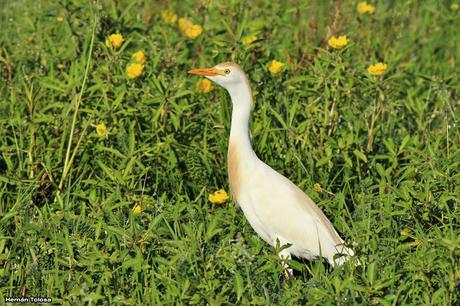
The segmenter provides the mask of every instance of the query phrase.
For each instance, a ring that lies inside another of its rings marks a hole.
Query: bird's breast
[[[231,193],[233,198],[238,201],[240,189],[242,182],[243,174],[242,161],[238,153],[236,146],[230,142],[228,150],[228,162],[227,164],[228,168],[228,172],[229,182]]]

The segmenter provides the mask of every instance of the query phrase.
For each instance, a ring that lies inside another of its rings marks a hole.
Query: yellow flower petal
[[[387,69],[387,64],[381,63],[377,63],[377,64],[369,66],[367,70],[368,70],[369,73],[376,76],[380,76],[384,74]]]
[[[177,21],[177,15],[173,13],[173,12],[169,10],[164,10],[162,14],[163,19],[166,23],[173,24]]]
[[[132,209],[135,214],[137,214],[141,213],[142,209],[142,206],[140,204],[136,204],[133,208],[134,209]]]
[[[133,79],[138,77],[142,74],[144,67],[144,65],[137,63],[131,63],[133,64],[128,64],[126,69],[127,75],[129,79]]]
[[[328,40],[329,47],[330,45],[332,48],[339,49],[345,46],[349,43],[349,41],[346,35],[345,35],[337,37],[333,36]]]
[[[202,79],[198,81],[196,85],[197,88],[200,92],[207,93],[211,91],[212,91],[213,87],[212,82],[207,79]]]
[[[120,47],[122,44],[124,40],[123,36],[122,35],[117,33],[118,34],[112,34],[106,39],[105,43],[108,48],[112,48],[116,49]]]
[[[105,124],[103,123],[101,123],[96,125],[96,134],[97,132],[98,136],[103,137],[107,137],[108,135],[108,130]]]
[[[452,11],[457,11],[460,7],[460,5],[457,3],[452,3],[450,7]]]
[[[253,35],[251,36],[249,36],[243,39],[242,43],[245,45],[249,45],[253,43],[256,39],[257,41],[257,36]]]
[[[199,25],[194,24],[188,27],[184,30],[185,35],[190,38],[193,39],[197,38],[202,32],[202,27]]]
[[[315,183],[313,187],[314,187],[315,191],[319,193],[323,192],[323,190],[320,184],[319,183]]]
[[[375,9],[375,7],[371,5],[366,2],[360,2],[357,7],[357,11],[361,14],[370,14],[374,13]]]
[[[224,189],[220,189],[212,194],[210,194],[208,198],[211,203],[216,204],[222,204],[226,202],[229,198],[229,197],[225,190]]]
[[[271,61],[268,67],[268,69],[272,75],[274,75],[278,73],[282,70],[285,65],[285,64],[279,61],[275,60]]]
[[[145,53],[141,50],[136,52],[132,55],[133,60],[139,64],[144,64],[146,59]]]
[[[178,20],[178,24],[180,31],[184,33],[186,29],[192,26],[193,24],[193,22],[187,18],[186,18],[183,17]]]

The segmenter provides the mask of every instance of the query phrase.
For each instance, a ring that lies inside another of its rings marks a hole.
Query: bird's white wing
[[[297,256],[310,258],[316,256],[322,256],[328,258],[331,263],[335,254],[339,252],[337,247],[344,243],[330,222],[324,214],[307,195],[289,180],[261,161],[259,165],[252,172],[242,193],[241,200],[248,203],[239,203],[243,206],[251,206],[245,213],[252,226],[255,227],[253,223],[259,223],[258,227],[263,227],[256,231],[266,240],[271,239],[271,245],[275,244],[276,239],[292,244],[291,253]],[[270,233],[271,237],[266,239],[262,233]],[[251,214],[249,217],[247,211]]]

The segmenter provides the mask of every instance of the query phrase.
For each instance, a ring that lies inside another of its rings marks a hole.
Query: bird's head
[[[229,91],[230,95],[233,91],[241,90],[241,88],[246,88],[250,90],[249,81],[246,75],[239,65],[231,62],[226,62],[217,65],[211,68],[195,69],[188,71],[191,74],[201,75],[220,85]]]

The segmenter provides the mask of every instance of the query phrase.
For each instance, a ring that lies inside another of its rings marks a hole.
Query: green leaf
[[[353,152],[356,157],[367,163],[367,159],[366,155],[362,152],[356,149]]]

